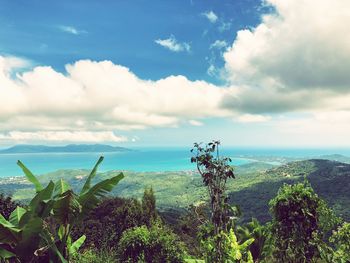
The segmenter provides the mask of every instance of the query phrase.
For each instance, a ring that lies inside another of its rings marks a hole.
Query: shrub
[[[274,255],[277,260],[281,262],[310,262],[319,256],[318,247],[323,245],[322,239],[323,237],[321,217],[325,208],[323,201],[319,198],[308,183],[304,182],[293,185],[285,185],[279,189],[277,196],[270,201],[270,210],[273,216],[272,228],[272,232],[274,236],[274,242],[275,248]]]
[[[123,231],[130,228],[143,225],[144,224],[143,219],[142,207],[139,201],[135,199],[127,199],[116,197],[115,198],[107,199],[101,202],[99,206],[92,210],[89,214],[73,232],[73,236],[77,237],[85,234],[87,238],[84,247],[95,247],[98,249],[113,249],[119,241],[122,235]]]
[[[160,262],[173,262],[171,263],[183,262],[185,251],[182,243],[178,240],[177,236],[168,229],[158,223],[148,228],[145,226],[137,227],[127,230],[123,234],[118,244],[117,254],[120,262],[142,262],[153,263]]]
[[[92,246],[96,247],[98,249],[113,249],[119,241],[124,231],[130,228],[145,225],[150,227],[154,221],[156,221],[158,217],[155,204],[155,197],[152,189],[146,189],[142,199],[142,203],[135,199],[128,199],[116,197],[110,199],[106,199],[102,202],[94,209],[90,213],[77,228],[74,229],[73,237],[78,237],[85,233],[87,239],[85,243],[85,247]]]
[[[147,226],[150,227],[155,220],[156,220],[158,216],[156,208],[156,201],[152,187],[148,189],[145,189],[144,194],[142,200],[142,208],[144,221]]]
[[[9,196],[7,196],[7,197],[2,194],[0,194],[0,213],[3,215],[5,219],[9,219],[10,215],[16,208],[19,204],[17,202],[13,201],[11,197]]]
[[[254,239],[254,242],[250,245],[249,249],[252,255],[253,259],[257,262],[262,260],[270,256],[272,247],[270,243],[270,239],[269,229],[268,225],[261,225],[257,219],[253,218],[250,222],[242,226],[237,226],[237,234],[240,242],[243,242],[252,238]]]
[[[350,262],[350,223],[343,223],[343,225],[336,230],[338,231],[334,231],[332,237],[331,235],[330,241],[334,244],[335,248],[333,261],[342,263],[345,262]]]
[[[10,259],[17,260],[24,262],[31,262],[34,256],[48,258],[55,262],[69,262],[70,258],[76,253],[86,238],[84,234],[74,241],[71,236],[71,229],[75,225],[93,208],[100,202],[100,198],[112,190],[115,185],[124,177],[122,173],[109,179],[104,180],[91,187],[91,180],[95,177],[98,166],[102,161],[104,157],[100,157],[87,179],[80,193],[78,194],[74,193],[70,186],[62,179],[55,183],[51,181],[48,185],[44,188],[39,181],[24,164],[18,161],[18,164],[22,169],[28,180],[34,184],[36,190],[36,194],[26,208],[17,207],[11,214],[8,221],[0,214],[0,258],[6,260]]]
[[[111,250],[105,250],[89,249],[79,253],[78,253],[73,257],[72,262],[73,263],[112,263],[117,261],[117,258],[115,252]]]

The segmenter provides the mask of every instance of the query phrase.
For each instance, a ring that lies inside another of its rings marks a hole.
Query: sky
[[[18,144],[42,144],[55,145],[73,143],[104,143],[126,146],[190,146],[194,142],[207,142],[215,138],[227,146],[246,147],[294,147],[299,148],[350,147],[350,36],[347,28],[350,23],[350,2],[346,0],[172,0],[120,0],[116,1],[80,0],[43,1],[39,0],[0,0],[0,147]]]

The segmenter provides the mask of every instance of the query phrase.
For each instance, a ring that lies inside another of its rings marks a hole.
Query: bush
[[[85,247],[89,247],[93,246],[99,249],[113,249],[119,241],[124,231],[130,228],[145,225],[149,227],[152,225],[153,221],[157,221],[158,215],[156,209],[154,194],[152,188],[145,190],[144,195],[141,202],[135,199],[126,199],[117,197],[110,199],[106,199],[87,216],[80,226],[77,227],[74,231],[74,237],[78,237],[84,234],[88,237],[85,243]]]
[[[159,223],[157,223],[149,228],[145,226],[137,227],[127,230],[123,234],[119,242],[117,253],[120,262],[145,262],[149,263],[156,262],[170,262],[174,263],[179,262],[183,262],[184,254],[184,245],[178,240],[177,236],[168,229]]]
[[[322,222],[321,218],[323,214],[330,214],[324,212],[325,207],[324,203],[313,190],[307,182],[294,185],[285,185],[280,188],[276,197],[270,201],[270,210],[273,216],[272,229],[272,233],[274,236],[274,242],[275,248],[274,255],[277,260],[281,262],[310,262],[319,256],[318,247],[323,245],[322,239],[323,239]]]
[[[330,240],[334,245],[335,246],[334,257],[333,261],[336,262],[350,262],[350,223],[344,223],[342,226],[337,229],[337,231],[334,231],[332,236],[331,236]]]
[[[7,197],[2,194],[0,194],[0,212],[4,217],[4,218],[8,220],[10,215],[16,208],[16,207],[20,205],[17,202],[13,201],[11,197],[9,196]]]
[[[98,249],[111,249],[118,244],[123,232],[127,229],[143,225],[143,217],[142,208],[140,202],[135,199],[125,199],[116,197],[114,198],[105,200],[88,215],[82,223],[74,231],[74,238],[85,234],[87,237],[84,247],[90,247],[94,246]]]
[[[28,180],[34,184],[36,190],[36,194],[26,208],[17,207],[11,214],[8,221],[0,214],[0,257],[1,261],[22,262],[32,262],[35,260],[44,260],[49,257],[51,262],[69,262],[70,258],[75,255],[87,236],[83,235],[77,239],[72,240],[71,233],[71,228],[80,223],[82,218],[101,201],[99,199],[114,188],[124,176],[122,173],[109,179],[104,180],[91,187],[91,180],[95,177],[98,166],[102,161],[104,157],[100,157],[98,161],[87,178],[81,192],[77,194],[72,189],[68,183],[61,179],[55,183],[52,181],[44,188],[39,181],[24,164],[18,161],[18,164],[22,169]]]
[[[112,263],[117,261],[116,254],[111,250],[101,250],[101,251],[94,249],[88,249],[74,256],[73,260],[72,258],[72,263]]]
[[[271,253],[272,246],[270,243],[269,225],[261,225],[257,219],[253,218],[250,222],[246,224],[241,226],[237,226],[237,233],[239,241],[243,242],[252,238],[254,239],[253,243],[250,245],[249,249],[255,262],[260,261],[269,257]]]

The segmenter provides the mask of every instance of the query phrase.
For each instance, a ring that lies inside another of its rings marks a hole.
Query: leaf
[[[84,214],[97,205],[99,201],[99,198],[103,197],[106,193],[110,192],[124,177],[123,173],[120,173],[120,174],[116,176],[109,179],[104,180],[98,183],[91,188],[85,193],[79,196],[79,202],[81,205],[83,210],[83,214]]]
[[[240,250],[244,251],[253,243],[255,239],[253,238],[251,238],[245,241],[245,242],[240,245],[239,244]]]
[[[37,193],[36,195],[31,201],[29,205],[30,210],[34,213],[35,213],[44,218],[44,217],[48,216],[49,213],[51,209],[51,207],[50,206],[54,203],[49,201],[51,199],[55,184],[51,181],[50,182],[47,186],[47,187]],[[23,218],[20,221],[20,225],[22,224]],[[25,219],[23,223],[26,221]]]
[[[58,223],[62,224],[66,224],[72,220],[70,219],[77,217],[78,215],[81,211],[81,206],[79,202],[78,201],[77,197],[72,190],[69,190],[62,194],[62,196],[54,203],[53,208],[53,215],[55,219],[57,219]]]
[[[22,233],[22,237],[19,241],[15,249],[15,252],[17,256],[21,259],[21,262],[29,262],[33,256],[33,255],[35,251],[39,247],[40,239],[41,241],[40,234],[43,229],[43,221],[41,218],[37,217],[31,217],[29,221],[27,222],[23,228]]]
[[[56,197],[62,194],[71,189],[70,185],[65,181],[62,179],[61,179],[55,183],[54,191],[53,196]]]
[[[34,184],[36,191],[37,192],[41,191],[43,188],[41,184],[38,180],[26,166],[19,160],[18,159],[17,163],[23,171],[28,180]]]
[[[17,256],[13,253],[3,248],[0,248],[0,258],[3,259],[9,259]]]
[[[58,236],[60,240],[62,240],[66,231],[64,225],[60,225],[59,229],[58,230]]]
[[[17,206],[15,210],[11,213],[9,218],[9,222],[14,225],[17,226],[19,225],[19,222],[21,218],[27,211],[27,210],[21,207]]]
[[[5,219],[2,215],[1,213],[0,215],[0,223],[3,227],[8,228],[14,229],[17,227],[14,225],[10,222]]]
[[[41,218],[37,217],[33,217],[24,227],[22,232],[22,236],[23,240],[32,240],[32,237],[35,236],[39,236],[39,234],[42,230],[43,226],[43,221]]]
[[[185,259],[185,262],[188,263],[205,263],[205,261],[204,260],[196,259]]]
[[[104,158],[105,157],[101,156],[95,165],[88,177],[80,193],[80,195],[86,192],[90,189],[91,181],[96,175],[96,174],[98,167],[103,160]]]
[[[20,237],[20,229],[15,226],[12,223],[8,222],[0,213],[0,243],[4,243],[9,244],[16,243],[17,241]]]
[[[86,236],[84,235],[82,236],[74,242],[73,242],[69,248],[69,254],[72,256],[76,254],[81,246],[84,242],[86,238]]]
[[[50,234],[48,230],[46,229],[43,230],[45,231],[42,231],[41,235],[46,242],[49,248],[51,248],[54,252],[58,256],[62,263],[68,263],[68,261],[63,257],[61,252],[59,251]]]

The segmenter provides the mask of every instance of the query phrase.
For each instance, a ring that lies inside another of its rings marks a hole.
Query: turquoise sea
[[[18,176],[22,175],[22,171],[16,164],[17,160],[21,160],[33,173],[38,175],[62,169],[91,169],[101,154],[106,158],[100,167],[100,171],[117,170],[146,171],[170,171],[191,170],[195,170],[195,165],[190,162],[191,153],[188,148],[144,148],[129,152],[111,153],[46,153],[24,154],[0,154],[0,177]],[[223,154],[232,158],[232,165],[240,165],[254,162],[254,156],[270,156],[293,157],[297,158],[306,157],[315,157],[330,154],[342,154],[350,156],[350,149],[312,149],[310,150],[304,149],[225,149]]]

